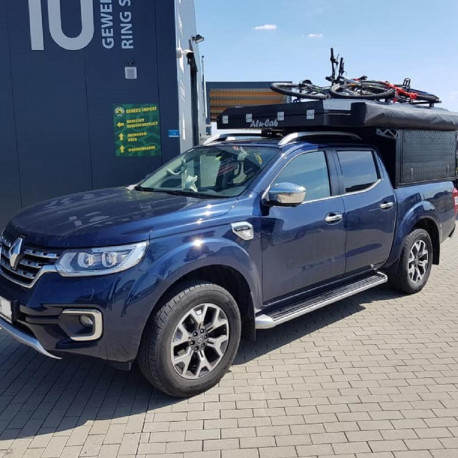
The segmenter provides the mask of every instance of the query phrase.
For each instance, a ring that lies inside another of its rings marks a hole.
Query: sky
[[[332,46],[335,51],[345,58],[347,75],[353,78],[366,75],[371,79],[388,80],[398,84],[408,77],[412,79],[412,87],[438,95],[443,100],[441,107],[458,111],[458,0],[386,0],[382,1],[366,0],[346,1],[326,0],[195,0],[198,32],[206,38],[200,46],[200,53],[205,56],[205,77],[207,81],[298,81],[309,78],[315,84],[326,85],[325,77],[330,74],[329,50]]]

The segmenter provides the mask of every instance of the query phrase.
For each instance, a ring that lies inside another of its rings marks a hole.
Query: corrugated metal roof
[[[234,87],[230,87],[230,83],[221,83],[222,87],[215,87],[219,83],[210,83],[208,87],[209,112],[211,121],[215,122],[218,115],[228,108],[238,106],[266,105],[283,103],[287,101],[288,97],[272,91],[267,83],[259,83],[259,87],[253,87],[257,83],[247,83],[250,87],[243,88],[243,83],[234,83]]]

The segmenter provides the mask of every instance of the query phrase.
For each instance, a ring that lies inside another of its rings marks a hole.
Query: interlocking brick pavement
[[[458,237],[442,244],[442,265],[434,268],[429,284],[421,294],[403,297],[386,287],[377,288],[323,309],[272,330],[260,332],[256,344],[243,342],[234,366],[217,387],[188,401],[171,399],[151,388],[136,370],[129,373],[116,371],[104,363],[78,358],[56,361],[43,357],[0,332],[0,457],[113,457],[117,456],[203,458],[339,457],[344,458],[458,458]]]

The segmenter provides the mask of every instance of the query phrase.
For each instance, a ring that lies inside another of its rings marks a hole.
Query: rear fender
[[[397,227],[391,252],[385,267],[392,267],[396,265],[401,255],[405,238],[409,235],[418,223],[423,220],[427,220],[433,223],[437,229],[439,234],[439,241],[441,238],[441,229],[439,216],[434,206],[429,201],[422,201],[413,206],[401,219]]]

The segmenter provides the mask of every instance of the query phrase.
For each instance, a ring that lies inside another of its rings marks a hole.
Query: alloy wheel
[[[181,319],[173,334],[171,345],[171,352],[172,364],[176,372],[185,379],[200,379],[213,371],[223,358],[227,349],[229,341],[229,321],[222,308],[214,304],[206,303],[195,306]]]
[[[418,241],[414,243],[409,254],[408,263],[408,270],[409,278],[415,283],[421,283],[424,279],[427,274],[429,266],[429,253],[428,248],[426,242],[422,240],[418,240]]]

